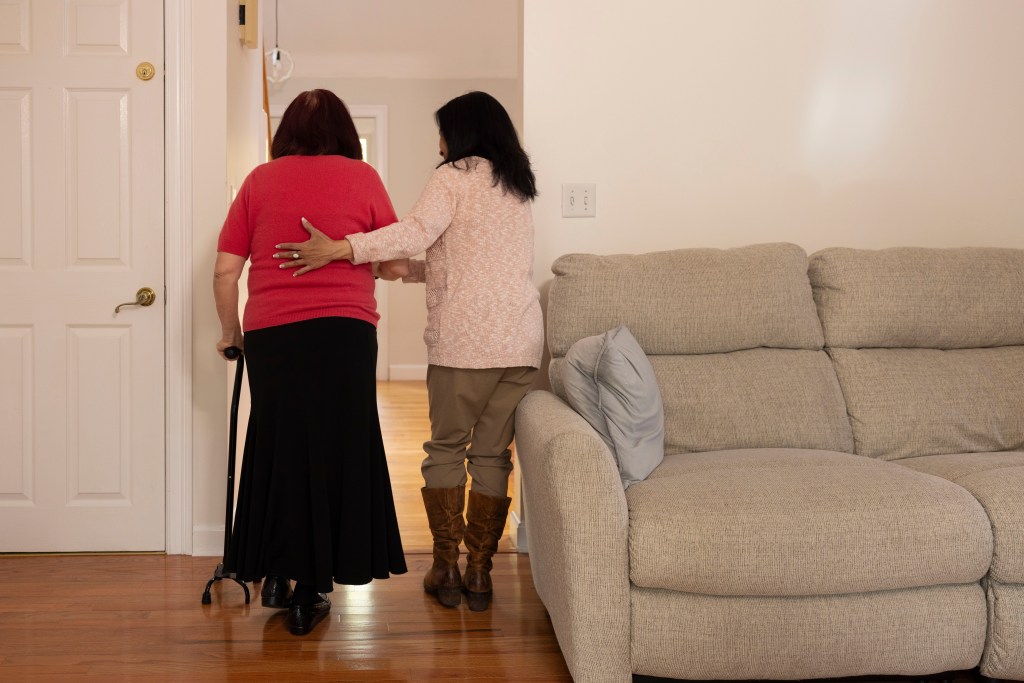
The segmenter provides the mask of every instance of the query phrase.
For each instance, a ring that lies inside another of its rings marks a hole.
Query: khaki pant
[[[530,388],[537,369],[528,367],[475,369],[464,369],[430,365],[427,374],[427,381],[431,438],[423,446],[427,456],[421,465],[426,488],[453,488],[467,483],[467,456],[469,475],[473,478],[472,489],[478,493],[494,497],[507,497],[508,477],[512,470],[510,447],[514,434],[514,416],[517,405]]]

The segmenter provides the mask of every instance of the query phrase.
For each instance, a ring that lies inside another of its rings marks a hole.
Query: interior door
[[[0,243],[0,520],[0,552],[158,550],[164,549],[164,442],[163,9],[161,0],[0,0]],[[154,290],[150,306],[133,305],[148,300],[144,287]]]

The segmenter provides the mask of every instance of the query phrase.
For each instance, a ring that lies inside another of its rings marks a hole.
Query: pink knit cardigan
[[[411,271],[405,282],[425,282],[428,320],[424,336],[430,364],[457,368],[540,367],[544,341],[543,324],[538,292],[532,279],[534,229],[530,202],[524,202],[494,185],[490,161],[472,156],[436,169],[410,213],[399,222],[370,233],[349,234],[355,264],[412,257],[426,249],[426,261],[411,261]]]

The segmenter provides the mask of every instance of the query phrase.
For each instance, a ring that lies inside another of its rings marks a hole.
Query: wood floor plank
[[[528,557],[502,551],[494,560],[495,595],[492,610],[475,614],[464,606],[446,610],[422,592],[422,575],[430,565],[431,541],[420,496],[421,443],[429,437],[424,382],[390,382],[377,386],[383,431],[409,573],[363,586],[335,586],[331,616],[307,637],[292,637],[283,624],[285,612],[259,606],[259,584],[250,586],[252,602],[246,606],[241,588],[230,580],[214,585],[211,605],[201,605],[200,597],[220,558],[152,555],[0,556],[0,683],[92,681],[185,681],[189,683],[330,681],[559,683],[571,681],[547,615],[534,589]],[[512,546],[506,534],[499,547],[507,552]],[[969,676],[951,676],[952,681],[977,681]],[[857,682],[908,680],[879,678]],[[640,682],[664,680],[637,676]]]
[[[420,490],[423,484],[420,466],[425,455],[421,445],[430,438],[426,386],[424,381],[393,381],[377,383],[378,406],[402,541],[406,552],[424,552],[432,548],[432,544]],[[515,550],[506,526],[505,532],[499,543],[499,550],[503,552]],[[512,481],[508,495],[512,495]]]
[[[430,562],[427,555],[410,555],[411,573],[361,586],[336,586],[331,615],[309,636],[293,637],[284,626],[285,611],[260,607],[257,585],[251,587],[253,602],[246,606],[241,588],[232,582],[219,582],[212,590],[212,605],[201,605],[201,593],[216,564],[216,558],[177,556],[132,556],[0,557],[0,583],[6,590],[0,601],[0,681],[97,680],[191,681],[570,681],[546,614],[532,586],[528,557],[507,553],[495,556],[495,599],[491,610],[479,613],[442,607],[422,592],[422,572]]]

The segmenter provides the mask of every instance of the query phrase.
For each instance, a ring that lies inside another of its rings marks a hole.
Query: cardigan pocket
[[[427,260],[425,265],[426,303],[428,314],[427,324],[423,337],[425,343],[428,347],[436,345],[441,337],[440,323],[441,305],[446,298],[447,290],[447,270],[444,260]]]
[[[443,301],[447,292],[446,269],[444,262],[435,262],[427,261],[425,268],[426,302],[428,309],[437,305]]]

